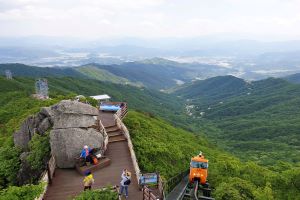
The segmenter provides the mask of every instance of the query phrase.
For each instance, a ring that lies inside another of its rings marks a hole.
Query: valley
[[[1,149],[0,166],[6,166],[1,168],[0,179],[4,188],[14,184],[19,161],[18,157],[21,152],[13,146],[11,138],[13,131],[17,129],[26,117],[39,111],[40,107],[52,105],[63,99],[71,99],[78,94],[90,96],[107,92],[114,100],[128,102],[130,110],[129,114],[125,121],[130,131],[136,153],[142,170],[147,172],[159,171],[163,176],[167,180],[187,169],[190,157],[201,150],[210,158],[210,181],[213,186],[213,193],[217,199],[222,199],[236,184],[243,185],[241,189],[235,189],[234,193],[242,195],[244,191],[248,190],[247,197],[261,199],[265,196],[275,199],[281,199],[292,198],[292,195],[298,195],[297,188],[299,173],[299,142],[298,121],[300,110],[298,110],[300,86],[282,79],[272,78],[251,82],[232,76],[222,76],[185,83],[172,89],[170,93],[160,92],[158,88],[165,86],[166,82],[156,82],[157,86],[153,87],[144,87],[152,83],[142,79],[143,85],[135,84],[134,74],[127,72],[127,79],[119,79],[125,76],[121,70],[118,74],[107,67],[102,77],[94,74],[102,74],[105,67],[96,65],[80,69],[60,68],[40,68],[14,64],[10,68],[14,75],[13,80],[8,80],[3,77],[0,78],[1,107],[0,114]],[[34,91],[34,82],[37,77],[47,77],[51,100],[41,101],[33,99],[31,95]],[[11,65],[0,65],[2,72]],[[149,77],[154,77],[157,72],[150,70]],[[249,173],[250,168],[256,179],[252,178]],[[10,154],[4,154],[9,149],[13,149]],[[28,190],[38,190],[38,185],[34,188]],[[41,140],[37,145],[43,145]],[[166,70],[164,77],[169,74]],[[230,178],[231,184],[226,183]],[[145,68],[150,65],[145,64]],[[282,184],[284,178],[285,184]]]

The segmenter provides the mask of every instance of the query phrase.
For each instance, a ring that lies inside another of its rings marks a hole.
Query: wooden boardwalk
[[[93,173],[95,181],[93,188],[100,188],[104,187],[108,185],[120,185],[121,178],[121,174],[124,168],[125,168],[132,172],[132,181],[129,187],[129,200],[138,200],[142,199],[142,192],[138,190],[138,185],[137,181],[135,177],[134,170],[128,147],[127,141],[120,131],[115,125],[113,113],[104,113],[100,112],[99,116],[104,126],[109,128],[106,129],[111,131],[108,132],[109,140],[108,149],[105,154],[109,158],[111,159],[111,165],[108,166]],[[78,173],[75,169],[56,169],[55,176],[51,185],[49,186],[45,196],[45,200],[64,200],[71,199],[82,191],[83,191],[83,186],[82,181],[84,177]]]

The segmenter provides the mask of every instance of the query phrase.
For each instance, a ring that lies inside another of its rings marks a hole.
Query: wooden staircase
[[[115,124],[114,126],[106,127],[106,131],[108,136],[108,143],[120,142],[125,141],[127,140],[122,131],[123,130],[120,130]]]

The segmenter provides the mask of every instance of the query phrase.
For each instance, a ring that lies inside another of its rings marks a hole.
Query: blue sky
[[[242,37],[249,39],[258,39],[291,40],[300,39],[300,0],[134,0],[18,0],[0,0],[0,36],[29,36],[33,35],[48,36],[56,36],[79,37],[89,39],[117,37],[131,37],[150,38],[173,37],[196,37],[210,35],[230,35]]]

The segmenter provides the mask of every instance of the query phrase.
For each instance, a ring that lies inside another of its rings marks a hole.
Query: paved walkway
[[[113,113],[103,113],[101,111],[99,115],[102,122],[105,127],[109,127],[112,131],[108,133],[109,139],[108,149],[104,155],[111,159],[111,165],[102,169],[100,169],[93,173],[95,181],[93,188],[100,188],[104,187],[108,185],[119,185],[120,183],[122,170],[125,168],[129,169],[132,173],[132,181],[129,187],[129,200],[138,200],[142,199],[142,192],[138,190],[138,185],[137,181],[135,177],[134,170],[129,151],[126,139],[122,139],[120,135],[119,136],[120,130],[116,129],[114,120]],[[52,185],[50,185],[45,196],[45,200],[66,200],[71,198],[75,196],[80,193],[83,189],[82,181],[84,177],[78,173],[75,169],[56,169],[55,174]],[[116,139],[112,138],[116,137]]]

